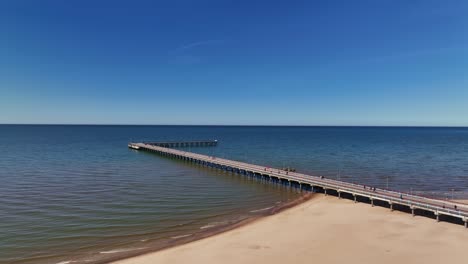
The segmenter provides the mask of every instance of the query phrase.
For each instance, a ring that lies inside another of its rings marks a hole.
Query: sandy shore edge
[[[468,233],[463,226],[442,222],[438,223],[432,219],[420,216],[413,217],[409,214],[396,211],[392,212],[384,207],[373,207],[364,203],[355,203],[351,201],[330,196],[316,195],[313,200],[306,201],[280,213],[261,218],[210,237],[175,247],[114,262],[114,264],[186,263],[221,263],[225,264],[236,263],[307,263],[314,262],[337,263],[376,263],[390,264],[399,263],[465,263],[465,251],[468,244]]]
[[[299,197],[291,201],[285,202],[271,208],[260,213],[237,222],[224,225],[221,225],[193,235],[164,243],[156,248],[151,248],[126,252],[106,259],[93,261],[94,264],[119,263],[117,262],[126,260],[131,261],[134,257],[143,256],[156,253],[161,251],[191,243],[219,235],[221,235],[226,232],[251,224],[266,217],[278,214],[288,209],[292,208],[310,200],[320,194],[313,193],[304,193]]]

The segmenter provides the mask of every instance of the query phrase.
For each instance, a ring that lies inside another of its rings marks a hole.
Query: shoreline
[[[189,244],[196,243],[199,241],[222,235],[231,231],[239,229],[243,227],[251,225],[260,220],[283,213],[283,212],[301,205],[311,200],[318,199],[324,194],[307,192],[296,198],[290,201],[284,202],[265,209],[261,209],[257,210],[255,215],[216,226],[207,228],[206,229],[192,234],[176,236],[172,240],[159,242],[154,246],[142,248],[117,249],[108,251],[105,255],[99,254],[92,254],[95,256],[90,258],[79,258],[74,260],[62,261],[55,264],[68,263],[82,263],[103,264],[110,263],[121,264],[119,263],[128,264],[125,261],[144,256],[156,254],[162,251],[168,250]],[[457,203],[463,206],[468,206],[468,200],[464,199],[456,199],[447,201]],[[336,199],[339,199],[335,196],[330,196]],[[449,225],[458,225],[452,223]],[[407,213],[399,212],[406,215]]]
[[[355,202],[331,196],[313,195],[314,199],[306,199],[287,210],[282,209],[280,214],[274,213],[267,217],[260,217],[211,236],[154,252],[150,252],[112,262],[118,264],[187,263],[187,258],[192,263],[258,263],[283,263],[287,261],[294,263],[310,263],[311,259],[333,263],[374,263],[376,258],[381,263],[417,263],[438,263],[442,261],[459,262],[464,260],[464,249],[468,244],[468,234],[464,227],[444,222],[437,223],[432,219],[421,216],[412,217],[406,213],[397,211],[392,212],[382,207],[372,207],[368,204]]]
[[[199,232],[189,236],[182,236],[171,241],[166,241],[161,243],[156,247],[149,248],[138,250],[133,250],[120,254],[116,254],[116,256],[110,257],[103,259],[92,260],[92,264],[100,264],[113,263],[132,259],[132,258],[156,253],[162,251],[192,243],[213,237],[251,224],[266,217],[278,214],[284,211],[297,206],[312,199],[317,196],[317,194],[311,193],[306,193],[293,200],[273,206],[267,210],[262,211],[253,216],[234,222],[217,226],[206,230],[206,231]],[[83,260],[76,260],[75,262],[79,263]]]

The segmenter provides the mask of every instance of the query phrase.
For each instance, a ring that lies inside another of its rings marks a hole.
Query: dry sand
[[[358,203],[329,196],[317,195],[315,198],[278,214],[266,217],[249,224],[230,231],[184,245],[115,262],[119,264],[201,263],[210,264],[266,263],[270,264],[299,263],[346,263],[350,264],[373,263],[385,264],[406,263],[468,263],[468,231],[463,226],[442,222],[438,223],[432,219],[419,216],[413,217],[409,214],[378,207],[372,207],[368,204]]]

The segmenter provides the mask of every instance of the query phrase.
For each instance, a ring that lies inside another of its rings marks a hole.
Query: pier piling
[[[194,153],[173,148],[193,147],[216,146],[219,142],[216,140],[206,140],[202,141],[162,142],[129,143],[128,147],[135,150],[139,150],[151,152],[167,157],[197,164],[200,166],[213,168],[234,174],[242,175],[263,182],[269,182],[282,185],[287,182],[287,186],[292,189],[294,181],[294,186],[300,193],[304,189],[312,191],[323,190],[325,196],[335,194],[341,199],[347,197],[344,194],[352,195],[355,203],[358,202],[357,196],[369,199],[371,206],[389,204],[390,210],[394,211],[394,205],[398,205],[398,208],[409,208],[413,217],[416,209],[423,211],[422,215],[428,215],[429,212],[435,213],[437,222],[441,220],[440,216],[444,214],[444,219],[448,218],[463,222],[465,227],[468,229],[468,207],[457,203],[452,210],[446,207],[447,201],[427,198],[415,195],[407,195],[402,200],[401,193],[382,189],[369,189],[362,185],[336,180],[328,179],[322,176],[315,176],[289,171],[286,173],[281,169],[272,169],[268,167],[262,166],[205,155]]]

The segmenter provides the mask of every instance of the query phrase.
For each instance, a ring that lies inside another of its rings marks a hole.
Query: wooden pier
[[[167,148],[171,148],[192,147],[199,147],[216,146],[218,142],[217,140],[200,140],[198,141],[175,141],[155,142],[144,142],[144,144],[158,146]]]
[[[211,141],[164,142],[144,143],[129,143],[128,147],[134,149],[147,151],[174,158],[222,170],[228,171],[249,177],[254,177],[263,179],[274,183],[286,185],[302,190],[317,192],[321,192],[327,195],[334,195],[340,198],[347,198],[352,199],[356,202],[369,202],[372,206],[376,205],[388,207],[391,210],[399,210],[411,213],[413,216],[418,215],[423,215],[431,217],[439,221],[443,220],[463,224],[468,228],[468,206],[451,201],[433,199],[415,195],[404,194],[397,192],[341,181],[334,180],[318,176],[308,175],[296,172],[290,172],[278,169],[262,166],[189,152],[183,150],[173,149],[173,147],[204,146],[216,146],[217,140]]]

